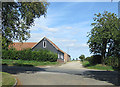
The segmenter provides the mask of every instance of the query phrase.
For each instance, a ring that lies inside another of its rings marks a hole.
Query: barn
[[[58,57],[57,61],[60,62],[65,62],[63,63],[70,61],[70,55],[65,52],[62,50],[49,39],[46,37],[43,38],[43,39],[36,43],[34,42],[26,42],[22,43],[18,42],[14,42],[12,45],[12,47],[16,48],[17,50],[21,50],[25,49],[30,48],[34,51],[34,50],[45,49],[57,54],[58,56]]]

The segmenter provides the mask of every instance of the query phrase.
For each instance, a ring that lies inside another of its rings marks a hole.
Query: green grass
[[[0,73],[2,73],[2,87],[10,87],[14,85],[16,81],[14,77],[12,76],[10,76],[12,75],[4,72],[1,72]]]
[[[38,66],[51,65],[57,65],[59,63],[57,62],[48,62],[50,61],[43,62],[39,61],[35,61],[21,60],[16,60],[6,59],[2,59],[2,64],[5,65],[10,65],[14,66],[12,65],[19,66]]]
[[[108,66],[104,65],[104,66],[101,64],[91,65],[88,61],[84,61],[83,63],[82,61],[83,66],[89,69],[94,69],[103,70],[114,71],[114,69],[110,66]]]

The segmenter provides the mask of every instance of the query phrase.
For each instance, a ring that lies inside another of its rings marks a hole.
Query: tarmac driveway
[[[83,68],[79,61],[77,62],[70,62],[66,64],[64,64],[60,66],[48,66],[43,68],[39,67],[26,67],[10,66],[12,67],[8,66],[3,66],[3,71],[6,72],[16,75],[17,77],[20,81],[22,85],[120,85],[118,84],[119,79],[118,76],[119,76],[118,72],[109,71],[105,71],[95,70],[87,69]]]

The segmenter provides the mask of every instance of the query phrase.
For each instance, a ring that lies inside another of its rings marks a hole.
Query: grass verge
[[[39,61],[35,61],[21,60],[16,60],[6,59],[2,59],[2,65],[8,65],[15,66],[13,65],[18,66],[38,66],[51,65],[57,65],[59,63],[57,62],[48,62],[50,61],[43,62]]]
[[[84,61],[83,63],[82,61],[82,65],[87,68],[90,69],[94,69],[103,70],[114,71],[114,69],[110,66],[108,66],[104,65],[104,66],[101,64],[91,65],[88,61]]]
[[[16,81],[14,77],[12,76],[10,76],[12,75],[4,72],[1,72],[0,73],[2,73],[2,87],[12,87],[15,83]]]

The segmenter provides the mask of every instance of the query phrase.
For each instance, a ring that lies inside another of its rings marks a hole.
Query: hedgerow
[[[22,60],[29,60],[42,61],[46,61],[55,62],[57,59],[57,54],[54,53],[50,51],[46,50],[41,50],[43,49],[33,51],[30,49],[26,49],[18,51],[16,49],[12,48],[11,49],[5,50],[3,48],[2,53],[2,59],[7,59]]]
[[[119,64],[119,57],[117,56],[109,56],[104,59],[105,65],[110,66],[117,70],[118,69],[120,69]],[[101,55],[94,55],[90,57],[88,57],[84,60],[89,62],[89,66],[90,65],[102,64],[101,60],[101,58],[102,60]]]

